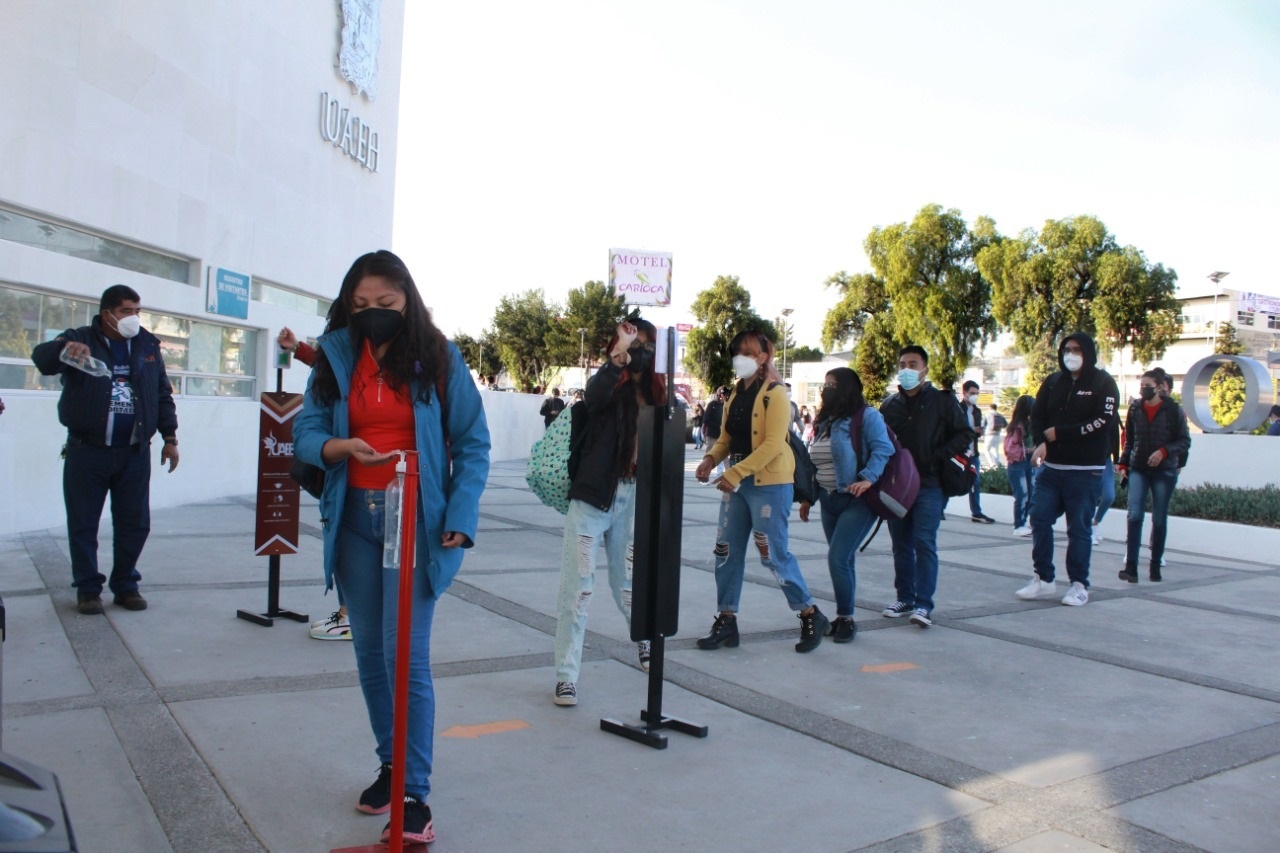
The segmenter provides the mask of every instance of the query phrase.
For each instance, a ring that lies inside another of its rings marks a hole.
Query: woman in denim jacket
[[[875,522],[876,516],[860,497],[878,480],[894,451],[883,417],[878,410],[866,404],[861,379],[855,371],[844,367],[827,372],[821,396],[822,404],[813,427],[814,439],[810,447],[810,455],[817,468],[822,527],[829,546],[828,565],[836,600],[837,614],[829,633],[835,643],[848,643],[854,639],[857,630],[853,615],[856,580],[855,562],[857,550]],[[854,417],[860,418],[860,448],[852,446],[851,423]],[[809,504],[801,503],[800,520],[808,522]]]

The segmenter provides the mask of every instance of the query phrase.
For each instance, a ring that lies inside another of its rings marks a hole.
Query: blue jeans
[[[830,492],[823,490],[819,497],[823,530],[829,546],[828,555],[828,566],[835,596],[837,616],[852,617],[856,587],[856,574],[855,563],[857,550],[876,521],[876,516],[868,507],[865,501],[846,492]]]
[[[1094,526],[1099,525],[1107,512],[1114,502],[1116,494],[1114,464],[1112,459],[1108,458],[1105,464],[1102,476],[1100,500],[1092,522]]]
[[[106,497],[110,493],[113,536],[113,562],[108,588],[116,595],[137,590],[141,577],[135,566],[149,534],[150,444],[146,442],[124,447],[105,447],[88,445],[74,438],[68,438],[63,477],[64,496],[74,585],[81,596],[100,595],[108,579],[98,570],[98,529]]]
[[[395,661],[397,636],[399,569],[382,568],[385,497],[383,490],[347,489],[341,526],[337,538],[336,579],[347,605],[360,684],[376,744],[376,752],[380,763],[392,762]],[[405,792],[425,801],[430,790],[435,706],[434,691],[430,665],[430,639],[435,602],[421,559],[414,573],[412,608]],[[426,533],[420,514],[417,527],[418,554]]]
[[[892,540],[897,601],[930,611],[934,609],[933,596],[936,590],[938,574],[937,534],[945,501],[941,487],[922,487],[910,512],[903,519],[892,519],[887,522]]]
[[[975,477],[969,494],[969,503],[971,515],[975,517],[983,515],[980,503],[981,489],[981,475]],[[981,471],[981,466],[979,457],[975,454],[969,457],[974,460],[974,464],[975,470]]]
[[[1033,564],[1037,575],[1047,583],[1055,580],[1053,526],[1057,519],[1065,514],[1067,523],[1068,545],[1066,555],[1067,573],[1071,583],[1080,583],[1087,589],[1092,545],[1090,525],[1102,487],[1102,470],[1063,470],[1043,465],[1040,470],[1031,503],[1030,517],[1033,539]]]
[[[602,545],[607,558],[609,584],[616,605],[630,624],[633,570],[633,536],[636,484],[632,480],[619,482],[610,510],[601,510],[580,500],[571,500],[565,521],[555,646],[557,680],[575,683],[579,680],[583,647],[598,558]]]
[[[1176,472],[1156,469],[1146,471],[1130,470],[1128,478],[1128,529],[1126,567],[1136,567],[1138,563],[1147,496],[1150,492],[1152,504],[1151,566],[1158,571],[1166,543],[1168,509],[1177,479]]]
[[[1028,522],[1030,499],[1034,492],[1034,482],[1030,459],[1023,460],[1008,463],[1007,472],[1009,483],[1014,499],[1014,529],[1024,527]]]
[[[795,557],[788,549],[788,520],[793,500],[793,488],[790,483],[766,486],[756,486],[752,475],[742,480],[736,492],[722,494],[715,550],[715,574],[719,612],[738,612],[744,579],[746,548],[754,529],[754,541],[763,565],[773,573],[793,611],[803,611],[814,604]]]

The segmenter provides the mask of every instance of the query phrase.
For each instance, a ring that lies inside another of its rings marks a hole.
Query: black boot
[[[801,625],[799,642],[795,646],[795,651],[801,653],[808,652],[820,645],[823,635],[831,625],[815,604],[808,614],[799,614]]]
[[[1124,569],[1118,573],[1119,579],[1132,583],[1138,583],[1138,577],[1135,564],[1126,563],[1126,565]]]
[[[1149,579],[1153,582],[1162,582],[1162,576],[1160,564],[1158,560],[1152,562],[1149,571]]]
[[[716,618],[708,636],[697,640],[696,644],[699,648],[709,650],[716,649],[723,645],[733,648],[739,645],[740,640],[735,613],[721,613]]]

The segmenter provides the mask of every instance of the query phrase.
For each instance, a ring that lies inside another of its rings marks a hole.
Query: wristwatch
[[[164,444],[167,445],[178,446],[178,441],[176,436],[173,436],[164,438]]]

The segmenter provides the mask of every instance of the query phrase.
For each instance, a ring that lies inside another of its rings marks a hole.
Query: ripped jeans
[[[633,533],[635,510],[635,480],[624,480],[619,482],[611,509],[604,511],[576,499],[570,501],[565,523],[561,578],[558,602],[555,654],[558,681],[577,682],[579,678],[584,640],[598,557],[602,546],[606,554],[609,584],[616,604],[630,625],[631,608]]]
[[[788,523],[793,496],[793,486],[789,483],[766,486],[756,486],[752,475],[742,481],[735,493],[723,493],[715,549],[715,574],[719,612],[738,612],[744,579],[746,551],[749,539],[753,541],[763,565],[771,571],[782,589],[791,609],[798,612],[806,609],[814,604],[796,558],[788,549]]]

